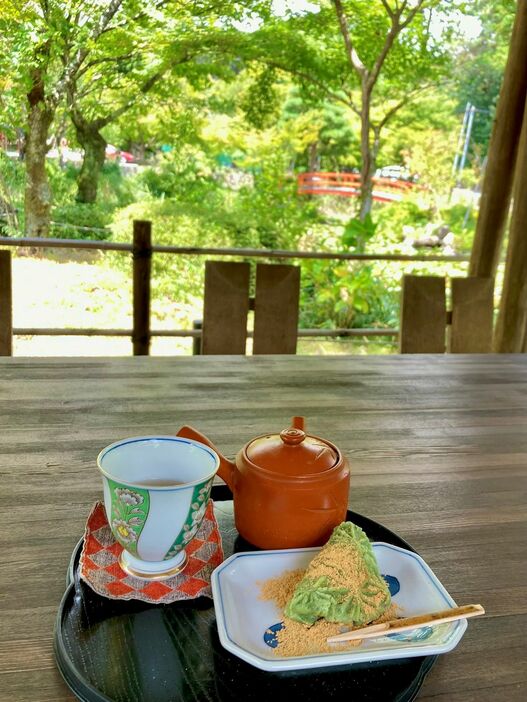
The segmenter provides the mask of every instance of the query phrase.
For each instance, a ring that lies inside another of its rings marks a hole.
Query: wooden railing
[[[56,248],[84,250],[114,251],[132,254],[133,268],[133,329],[69,328],[21,328],[12,326],[11,269],[6,257],[0,257],[0,355],[11,355],[11,335],[128,337],[132,339],[134,355],[149,355],[151,337],[191,337],[195,339],[194,352],[199,352],[199,341],[202,335],[198,322],[193,329],[155,330],[150,329],[150,299],[151,259],[153,254],[160,254],[278,259],[316,259],[349,261],[452,262],[466,262],[470,257],[463,255],[434,255],[378,254],[251,249],[246,248],[189,247],[153,245],[151,239],[151,223],[146,221],[133,221],[133,243],[85,240],[0,237],[0,245],[9,247]],[[399,330],[391,328],[344,328],[340,329],[298,329],[298,338],[372,337],[397,337]]]
[[[359,197],[361,187],[361,174],[330,172],[308,172],[299,174],[297,178],[297,194],[302,195],[335,195],[347,197]],[[396,179],[375,177],[373,181],[373,199],[380,202],[390,202],[399,201],[411,190],[418,187],[414,183]]]

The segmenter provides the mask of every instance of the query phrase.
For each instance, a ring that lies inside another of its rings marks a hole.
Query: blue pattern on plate
[[[382,576],[388,586],[390,593],[392,597],[396,595],[400,590],[400,583],[398,579],[394,576],[388,575],[383,574]]]
[[[267,628],[264,634],[264,641],[269,647],[274,648],[278,647],[278,642],[276,634],[284,627],[284,622],[279,622]]]

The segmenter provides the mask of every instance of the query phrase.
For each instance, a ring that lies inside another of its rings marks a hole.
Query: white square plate
[[[292,670],[438,654],[448,652],[456,646],[467,628],[466,620],[424,628],[365,641],[352,650],[318,654],[301,657],[280,657],[263,639],[268,628],[280,622],[283,616],[274,602],[259,600],[260,588],[258,583],[280,575],[284,571],[306,567],[320,548],[236,553],[222,563],[212,574],[212,589],[219,636],[222,645],[229,651],[258,668],[268,671]],[[387,578],[393,602],[399,606],[401,616],[412,616],[445,609],[457,605],[425,562],[416,553],[382,542],[372,544],[381,573]]]

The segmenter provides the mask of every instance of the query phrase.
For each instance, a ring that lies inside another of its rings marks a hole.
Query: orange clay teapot
[[[304,417],[294,417],[291,427],[276,434],[267,434],[254,438],[239,451],[234,462],[223,457],[207,438],[190,426],[183,426],[177,435],[199,441],[211,447],[220,456],[220,467],[218,474],[227,484],[233,493],[235,524],[240,535],[250,543],[263,549],[281,549],[323,545],[331,535],[332,529],[346,519],[350,473],[347,461],[336,446],[325,440],[304,432]]]

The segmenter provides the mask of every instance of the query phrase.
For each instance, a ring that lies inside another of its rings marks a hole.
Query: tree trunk
[[[518,2],[515,23],[512,34],[508,58],[499,99],[489,148],[488,159],[482,191],[480,208],[470,262],[469,275],[483,277],[494,277],[498,263],[503,235],[508,213],[517,147],[522,121],[523,109],[527,93],[527,73],[525,69],[527,62],[527,2]]]
[[[25,147],[26,178],[25,193],[25,231],[28,236],[33,237],[47,236],[49,232],[51,203],[51,191],[46,170],[46,154],[48,149],[47,142],[50,127],[54,114],[54,109],[48,106],[43,98],[43,94],[37,85],[28,95],[29,108],[27,137]]]
[[[516,164],[513,197],[513,207],[509,237],[509,241],[500,310],[495,335],[495,351],[508,353],[524,351],[526,342],[527,318],[527,155],[527,98],[523,116],[523,123]]]
[[[76,133],[77,139],[84,151],[84,156],[82,166],[77,181],[77,190],[76,201],[82,203],[95,203],[97,196],[99,178],[105,159],[105,154],[107,143],[103,136],[100,133],[98,124],[93,122],[89,122],[76,113],[72,118]]]
[[[375,170],[375,155],[372,151],[372,146],[370,140],[370,95],[363,90],[361,110],[361,188],[359,217],[360,221],[364,221],[372,208],[373,182],[373,178]]]
[[[318,140],[309,144],[308,149],[308,172],[315,172],[319,170],[318,144]]]

